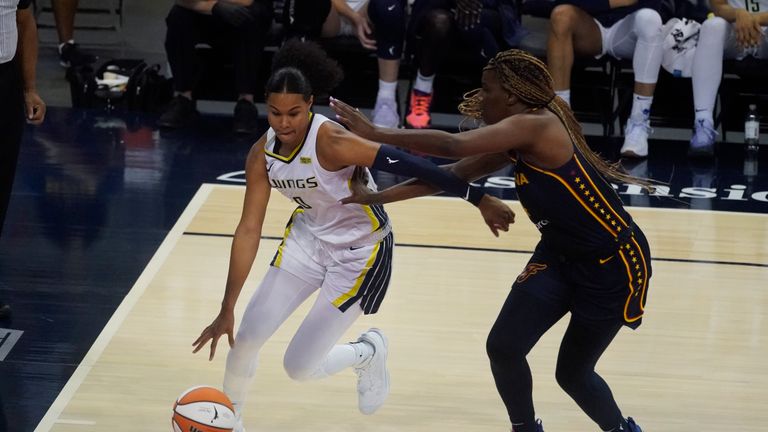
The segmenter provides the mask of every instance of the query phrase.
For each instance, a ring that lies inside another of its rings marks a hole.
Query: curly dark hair
[[[302,94],[306,101],[314,94],[326,95],[342,81],[344,74],[338,63],[327,55],[327,54],[317,43],[294,38],[285,42],[272,60],[272,72],[265,89],[267,96],[271,93],[293,93]]]

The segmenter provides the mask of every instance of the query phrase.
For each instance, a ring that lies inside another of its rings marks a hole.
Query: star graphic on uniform
[[[604,209],[600,209],[601,214],[605,214],[605,210]]]
[[[621,232],[622,228],[621,227],[617,227],[617,232]]]
[[[633,257],[632,260],[633,263],[636,263],[637,262],[637,258],[635,257]]]
[[[595,198],[594,197],[590,197],[589,201],[592,202],[596,201],[595,200]]]
[[[643,283],[643,279],[638,279],[638,284],[642,284]]]
[[[582,190],[586,188],[587,187],[583,184],[580,184],[580,189],[582,189]]]
[[[636,264],[635,267],[636,270],[639,270],[640,268],[639,264]]]
[[[607,220],[610,220],[611,219],[611,215],[609,214],[607,214],[605,215]]]
[[[625,247],[626,249],[630,249],[630,245],[628,244],[626,244]]]
[[[614,220],[612,220],[611,223],[613,226],[616,226],[616,221]]]
[[[576,183],[580,183],[581,181],[582,180],[578,177],[576,177],[575,180]]]
[[[599,208],[599,203],[594,203],[594,208],[597,208],[595,209]]]
[[[630,251],[630,256],[634,256],[635,254],[635,252],[634,251]]]
[[[641,274],[640,272],[637,272],[637,276],[638,278],[642,275]]]
[[[590,191],[589,190],[585,190],[584,193],[585,196],[589,196],[590,195]]]

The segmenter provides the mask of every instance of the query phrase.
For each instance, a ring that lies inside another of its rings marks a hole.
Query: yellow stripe
[[[273,266],[278,268],[280,267],[283,255],[283,250],[287,239],[290,233],[293,223],[295,216],[299,213],[303,213],[304,211],[303,209],[297,208],[293,213],[290,220],[285,229],[283,239],[281,243],[278,248],[277,256],[274,261],[274,265]]]
[[[613,213],[615,217],[619,219],[624,225],[626,228],[628,225],[614,209],[613,209],[597,187],[579,161],[578,157],[574,154],[574,158],[581,170],[585,177],[587,178],[594,189],[603,201],[605,206]]]
[[[366,276],[369,270],[371,269],[380,248],[381,242],[376,244],[372,253],[368,260],[364,269],[361,273],[356,280],[352,288],[346,293],[342,295],[333,301],[334,306],[339,307],[351,298],[357,295],[358,291]]]
[[[625,304],[624,312],[623,313],[625,321],[629,323],[636,321],[642,317],[642,313],[637,317],[633,318],[629,318],[627,313],[629,305],[634,293],[632,271],[631,266],[624,255],[624,251],[620,249],[619,253],[624,263],[627,270],[627,274],[629,279],[629,283],[630,293]]]
[[[580,196],[574,191],[566,181],[557,175],[553,173],[540,169],[531,165],[524,161],[523,161],[527,166],[534,170],[539,172],[553,177],[563,184],[572,194],[577,200],[598,222],[615,237],[618,237],[605,222],[593,212],[591,208],[582,201]]]
[[[645,311],[643,305],[645,302],[645,297],[647,292],[648,276],[649,276],[647,268],[647,263],[643,253],[642,249],[638,243],[633,234],[632,238],[632,242],[636,245],[638,253],[640,256],[643,263],[644,278],[641,297],[640,307],[641,311]]]
[[[372,227],[371,232],[373,233],[381,227],[380,223],[378,219],[373,212],[369,205],[361,205],[363,210],[371,221]],[[351,186],[352,178],[349,178],[347,181],[348,188],[351,195],[352,191]]]

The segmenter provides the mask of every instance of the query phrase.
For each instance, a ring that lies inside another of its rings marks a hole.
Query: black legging
[[[536,430],[532,393],[532,378],[526,356],[543,334],[568,312],[567,306],[548,302],[519,289],[512,289],[489,335],[487,342],[487,351],[498,391],[503,400],[516,431],[527,432]],[[615,428],[622,422],[622,415],[607,384],[594,370],[597,361],[620,329],[621,323],[617,321],[590,322],[573,316],[562,340],[557,363],[556,377],[559,384],[574,400],[590,418],[604,430]]]

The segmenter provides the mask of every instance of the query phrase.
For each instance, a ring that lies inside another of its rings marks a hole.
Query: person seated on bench
[[[192,95],[197,85],[206,85],[198,82],[198,65],[195,47],[199,44],[208,44],[214,49],[230,53],[234,62],[234,83],[239,96],[234,111],[233,130],[238,133],[251,134],[256,133],[258,112],[253,100],[256,89],[266,36],[272,22],[273,10],[271,0],[176,0],[166,19],[167,29],[165,47],[173,78],[175,96],[158,121],[159,127],[180,128],[190,125],[198,115]]]

